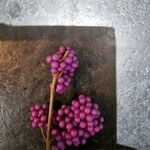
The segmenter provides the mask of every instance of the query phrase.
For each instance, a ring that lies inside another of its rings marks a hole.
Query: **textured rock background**
[[[150,65],[150,46],[149,42],[150,38],[150,0],[90,0],[85,1],[75,0],[71,1],[41,0],[43,1],[35,0],[25,0],[27,1],[19,0],[0,0],[0,22],[3,23],[15,25],[78,25],[101,26],[110,26],[115,28],[116,37],[117,55],[117,135],[118,143],[134,147],[140,150],[150,150],[150,99]]]

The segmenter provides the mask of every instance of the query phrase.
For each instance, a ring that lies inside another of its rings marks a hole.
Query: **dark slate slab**
[[[51,76],[48,70],[49,69],[45,62],[45,57],[50,54],[54,53],[57,48],[62,44],[68,44],[75,48],[79,52],[80,65],[72,82],[72,86],[68,92],[62,95],[56,95],[57,101],[63,103],[69,103],[73,97],[81,93],[92,96],[94,100],[100,104],[105,120],[105,124],[103,132],[90,139],[87,145],[77,149],[107,149],[107,148],[111,149],[115,146],[116,140],[116,65],[115,58],[116,54],[115,35],[113,28],[99,27],[61,27],[57,26],[45,27],[35,27],[31,26],[23,27],[10,27],[2,25],[0,27],[0,86],[1,118],[0,125],[1,129],[0,134],[0,150],[7,150],[9,149],[14,150],[32,150],[34,149],[39,150],[44,149],[44,144],[40,135],[40,130],[32,129],[29,120],[29,108],[33,103],[44,102],[48,101],[49,93],[48,85],[51,80]]]

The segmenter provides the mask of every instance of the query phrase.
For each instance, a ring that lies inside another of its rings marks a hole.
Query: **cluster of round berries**
[[[33,128],[40,127],[44,127],[47,123],[48,108],[48,105],[46,104],[36,104],[32,106],[31,106],[30,110],[31,108],[31,116],[32,126]]]
[[[75,71],[79,64],[79,63],[78,59],[76,55],[76,51],[73,49],[69,47],[62,46],[57,50],[59,51],[51,56],[48,56],[46,59],[47,63],[51,65],[51,66],[50,70],[52,74],[57,74],[61,76],[58,76],[56,88],[56,92],[60,94],[64,93],[69,87],[70,83]]]
[[[56,141],[56,143],[57,144],[53,145],[52,150],[64,150],[66,146],[77,146],[86,144],[87,140],[89,137],[94,135],[99,132],[103,129],[103,123],[104,119],[101,114],[100,111],[99,106],[96,102],[95,104],[90,97],[82,95],[80,95],[77,100],[73,100],[71,106],[63,105],[62,106],[58,111],[56,115],[54,118],[53,124],[52,135]]]

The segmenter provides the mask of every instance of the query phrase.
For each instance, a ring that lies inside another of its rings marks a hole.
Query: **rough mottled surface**
[[[63,103],[68,103],[78,94],[90,95],[94,100],[98,102],[101,107],[105,120],[105,128],[103,132],[89,140],[89,144],[84,148],[89,149],[98,148],[115,145],[116,139],[116,81],[115,62],[116,50],[114,30],[112,28],[100,27],[12,27],[0,26],[0,49],[1,47],[0,56],[0,84],[1,116],[1,140],[0,149],[4,150],[11,149],[11,150],[24,149],[28,150],[33,149],[40,150],[44,144],[41,143],[39,135],[35,129],[31,130],[31,126],[28,112],[32,103],[44,102],[49,100],[49,83],[51,80],[48,65],[45,64],[45,59],[47,55],[55,52],[59,45],[64,44],[69,44],[76,49],[77,49],[80,62],[80,66],[73,81],[72,88],[66,93],[61,96],[56,95],[56,99],[63,101]]]
[[[117,135],[118,143],[134,147],[140,150],[150,150],[150,100],[149,102],[150,96],[150,66],[149,68],[150,60],[150,46],[149,42],[150,38],[150,0],[89,0],[85,1],[75,0],[71,1],[41,0],[25,0],[27,1],[19,0],[0,0],[0,22],[3,23],[15,25],[69,25],[110,26],[115,28],[116,37],[117,55]]]

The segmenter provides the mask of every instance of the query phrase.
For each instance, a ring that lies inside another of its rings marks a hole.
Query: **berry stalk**
[[[53,74],[53,76],[52,83],[50,87],[50,93],[49,108],[48,118],[47,133],[46,146],[46,150],[50,150],[51,146],[51,142],[50,135],[51,131],[50,130],[52,119],[53,106],[54,100],[55,90],[56,84],[58,77],[60,77],[63,73],[64,72],[59,72],[61,73]],[[62,61],[68,56],[69,52],[70,51],[66,51],[63,56],[61,60]]]
[[[40,127],[41,133],[43,137],[44,142],[46,143],[46,138],[42,127]]]
[[[50,93],[49,108],[48,118],[47,133],[46,146],[46,150],[50,150],[51,145],[50,140],[51,142],[50,137],[50,130],[51,122],[52,118],[51,120],[52,116],[53,107],[54,99],[55,91],[55,87],[57,79],[57,74],[55,74],[54,76],[53,74],[52,85],[51,83]]]

